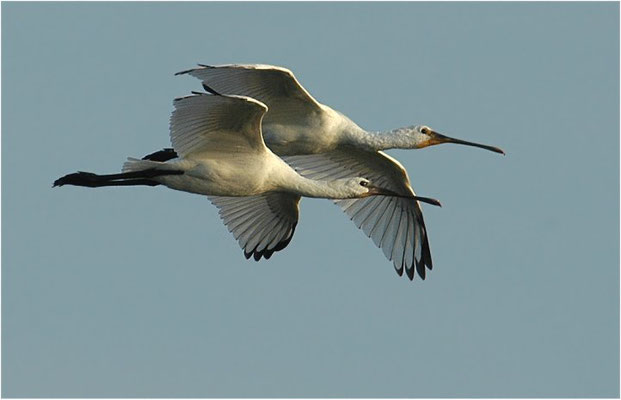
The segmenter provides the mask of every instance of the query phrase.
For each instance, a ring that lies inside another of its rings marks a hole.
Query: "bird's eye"
[[[360,185],[364,187],[368,186],[368,182],[366,181],[360,181]]]
[[[430,133],[429,132],[429,128],[425,127],[424,127],[421,129],[421,133],[426,134]]]

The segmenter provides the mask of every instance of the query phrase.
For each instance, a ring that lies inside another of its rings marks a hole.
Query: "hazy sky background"
[[[7,397],[222,397],[267,396],[396,397],[505,396],[618,397],[619,389],[619,3],[350,3],[346,4],[168,3],[2,3],[2,396]],[[116,173],[127,156],[141,156],[169,145],[168,124],[173,98],[201,88],[197,79],[172,75],[197,63],[266,63],[288,66],[316,99],[341,111],[368,130],[383,130],[422,122],[445,134],[505,148],[507,157],[473,148],[447,145],[421,150],[390,151],[408,168],[416,192],[442,200],[443,208],[424,206],[435,268],[424,281],[399,278],[381,251],[328,200],[303,200],[297,233],[289,247],[266,262],[248,262],[206,198],[161,188],[50,188],[55,178],[75,170]]]

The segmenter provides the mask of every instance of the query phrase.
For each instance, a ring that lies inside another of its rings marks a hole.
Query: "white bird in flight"
[[[404,195],[372,184],[370,180],[360,177],[320,180],[304,178],[266,147],[261,132],[261,122],[268,110],[266,105],[249,97],[213,95],[193,92],[191,96],[175,99],[173,112],[170,121],[170,136],[173,149],[148,155],[141,160],[129,158],[120,174],[101,175],[85,172],[69,174],[55,181],[54,186],[71,185],[91,187],[143,185],[154,186],[161,184],[177,190],[206,195],[219,210],[219,214],[244,251],[246,258],[253,256],[258,261],[261,257],[270,258],[273,253],[286,247],[293,235],[298,219],[300,196],[337,199],[361,198],[374,195]],[[410,201],[419,200],[439,205],[437,200],[407,195]],[[171,152],[175,154],[175,158],[161,156]]]
[[[315,179],[336,179],[353,176],[363,176],[405,197],[378,197],[340,200],[335,201],[351,218],[357,226],[365,232],[393,263],[396,271],[401,276],[405,270],[409,280],[413,280],[415,268],[421,278],[425,279],[425,268],[433,269],[427,234],[420,205],[406,197],[415,195],[406,171],[398,161],[381,151],[393,148],[410,149],[445,143],[454,143],[478,147],[503,154],[501,148],[464,141],[442,135],[423,125],[405,127],[385,132],[368,132],[341,113],[315,100],[300,84],[289,69],[268,65],[231,65],[211,66],[199,64],[199,67],[177,73],[176,75],[188,74],[202,80],[205,89],[213,93],[250,96],[266,104],[269,110],[263,120],[263,134],[267,146],[304,176]],[[174,153],[165,149],[160,153],[166,157],[174,157]]]

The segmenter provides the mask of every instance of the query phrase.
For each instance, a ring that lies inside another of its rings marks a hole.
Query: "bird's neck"
[[[296,174],[296,177],[292,180],[288,182],[288,189],[302,196],[307,197],[317,198],[340,199],[346,198],[348,197],[343,187],[339,185],[334,181],[326,181],[309,179]]]
[[[410,127],[403,127],[387,131],[371,132],[362,130],[349,133],[348,137],[359,146],[361,145],[365,147],[370,151],[393,149],[397,148],[402,149],[409,149],[417,147],[409,133],[413,131],[414,127],[408,126]]]

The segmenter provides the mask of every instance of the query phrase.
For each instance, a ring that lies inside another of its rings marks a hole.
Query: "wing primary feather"
[[[243,218],[241,217],[228,225],[229,230],[234,236],[237,240],[241,240],[246,233],[251,234],[255,228],[255,224],[262,217],[259,215],[249,213],[244,215]],[[244,244],[244,246],[247,242],[247,239]]]
[[[403,251],[402,246],[404,229],[407,233],[407,226],[406,228],[407,221],[404,210],[399,206],[399,211],[398,220],[392,244],[391,256],[390,259],[392,259],[394,264],[403,265],[403,259],[399,257],[403,255]]]
[[[261,243],[257,244],[254,248],[249,254],[253,254],[255,261],[259,261],[263,256],[266,260],[270,258],[274,252],[284,249],[289,243],[292,239],[293,235],[293,231],[295,230],[295,224],[291,231],[291,233],[289,237],[283,241],[279,243],[272,249],[264,248],[258,251],[257,249]]]
[[[252,258],[258,262],[261,258],[269,259],[277,251],[284,249],[291,240],[297,223],[299,196],[293,196],[282,193],[272,193],[257,196],[245,197],[229,197],[209,196],[210,201],[219,209],[219,215],[242,249],[246,259]]]
[[[432,263],[432,259],[427,235],[425,226],[422,224],[422,245],[422,254],[421,258],[427,266],[430,271],[433,267]]]
[[[276,238],[282,236],[284,229],[286,232],[286,227],[285,222],[279,217],[272,225],[269,231],[265,233],[263,239],[257,247],[266,251],[271,250],[270,245],[274,242]]]
[[[414,235],[413,240],[414,247],[415,248],[411,249],[412,254],[412,258],[411,260],[407,260],[408,257],[404,256],[404,263],[403,263],[407,272],[408,277],[413,276],[409,279],[413,281],[413,277],[415,271],[416,257],[415,252],[417,244],[416,238],[416,234],[412,233]],[[409,228],[411,225],[410,219],[410,215],[408,214],[407,213],[408,223]],[[407,247],[407,240],[406,242],[406,249]],[[409,233],[410,229],[409,231],[408,229],[408,235]]]
[[[281,218],[273,229],[274,233],[269,235],[267,244],[264,248],[271,251],[276,244],[283,238],[288,231],[287,221]]]
[[[370,220],[368,219],[373,217],[376,218],[374,222],[377,222],[377,218],[378,204],[377,205],[375,201],[369,201],[366,206],[365,209],[370,209],[367,214],[361,222],[360,225],[362,227]],[[370,238],[370,235],[366,235],[369,236]]]
[[[278,220],[278,215],[270,215],[272,216],[267,216],[267,218],[259,222],[253,231],[249,234],[251,237],[246,246],[253,249],[253,252],[264,250],[259,248],[265,237],[269,233],[273,226],[277,224]]]
[[[429,243],[426,228],[423,221],[422,226],[423,235],[424,237],[422,251],[423,256],[426,260],[426,265],[428,266],[429,270],[432,270],[433,266]]]
[[[368,237],[372,238],[376,228],[378,227],[380,223],[383,219],[386,212],[389,206],[390,205],[383,204],[386,202],[390,203],[390,198],[386,196],[382,196],[384,197],[379,201],[379,203],[376,207],[376,209],[379,209],[381,213],[376,220],[372,228],[370,229],[369,230]]]
[[[386,236],[386,234],[390,228],[392,224],[392,221],[396,207],[392,207],[392,211],[390,217],[388,218],[386,228],[383,233],[380,240],[377,245],[381,248],[384,246],[384,240]],[[388,258],[389,256],[385,251],[385,254]]]
[[[418,235],[418,228],[415,221],[414,217],[409,211],[406,215],[408,219],[408,223],[407,228],[408,238],[406,242],[406,248],[404,258],[404,263],[405,267],[413,267],[415,262],[415,254],[417,246],[421,243],[420,240],[420,235]]]
[[[402,208],[402,215],[403,213],[402,219],[405,223],[404,228],[404,234],[405,236],[403,240],[403,248],[401,254],[400,267],[407,266],[407,259],[406,255],[408,251],[409,243],[410,227],[411,225],[409,216],[406,210]]]
[[[425,280],[426,275],[425,264],[425,257],[423,257],[421,252],[421,255],[420,260],[416,260],[416,257],[415,260],[416,266],[416,270],[418,274],[422,280]]]
[[[189,69],[181,71],[180,71],[174,74],[174,76],[177,76],[189,73],[193,71],[195,69]]]
[[[204,89],[208,92],[214,94],[212,95],[217,95],[221,96],[221,94],[209,86],[204,82],[202,82],[202,85]]]
[[[364,214],[360,215],[365,217],[364,218],[361,222],[357,221],[357,218],[361,212],[365,212],[369,213],[373,211],[374,210],[368,210],[369,206],[372,202],[372,200],[370,201],[365,201],[368,199],[363,199],[361,202],[361,207],[351,214],[351,218],[350,218],[359,229],[363,228],[363,222],[368,218],[368,214]]]
[[[297,224],[297,222],[293,224],[293,225],[290,229],[290,233],[286,239],[278,243],[273,249],[273,251],[279,251],[285,248],[291,241],[293,237]]]
[[[411,267],[412,268],[406,268],[406,272],[407,276],[410,280],[411,282],[414,278],[414,276],[415,268]]]

